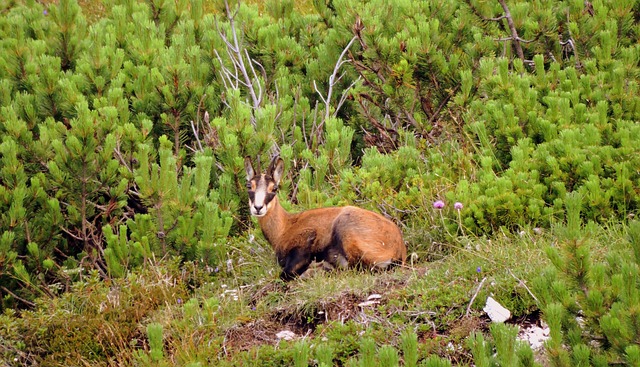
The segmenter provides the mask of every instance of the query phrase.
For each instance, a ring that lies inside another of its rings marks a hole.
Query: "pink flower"
[[[433,203],[433,207],[436,209],[440,209],[444,208],[445,204],[442,200],[438,200]]]
[[[463,204],[459,202],[457,202],[454,204],[454,208],[459,211],[460,210],[463,208]]]

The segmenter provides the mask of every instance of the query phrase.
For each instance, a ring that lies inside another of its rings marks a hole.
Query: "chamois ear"
[[[280,157],[276,156],[272,161],[269,166],[269,170],[268,171],[269,173],[272,177],[274,181],[276,186],[278,186],[282,177],[284,170],[284,162]]]
[[[252,165],[251,159],[248,155],[247,157],[245,157],[244,165],[246,174],[247,182],[251,181],[255,175],[255,172]]]

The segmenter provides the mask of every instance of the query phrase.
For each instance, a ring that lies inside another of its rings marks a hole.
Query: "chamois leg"
[[[393,263],[393,261],[391,260],[385,260],[387,261],[383,261],[375,263],[371,268],[372,271],[380,270],[380,271],[388,269]]]
[[[300,248],[293,248],[288,253],[281,257],[278,257],[278,261],[283,270],[280,275],[280,278],[285,281],[291,280],[305,272],[311,263],[311,254],[307,250]]]
[[[332,250],[327,251],[326,257],[324,259],[326,264],[330,265],[331,269],[347,269],[349,265],[348,261],[342,251],[338,249]]]

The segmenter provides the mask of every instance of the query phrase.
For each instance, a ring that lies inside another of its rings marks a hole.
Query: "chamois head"
[[[245,167],[249,200],[249,206],[251,214],[258,217],[264,216],[271,207],[272,202],[275,197],[278,186],[284,170],[284,162],[279,156],[274,157],[265,173],[260,173],[259,160],[255,171],[249,157],[245,157]]]

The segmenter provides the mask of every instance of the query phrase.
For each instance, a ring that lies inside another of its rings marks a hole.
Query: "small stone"
[[[277,333],[276,336],[279,340],[285,340],[289,341],[294,339],[296,336],[296,334],[291,331],[287,330],[284,330]]]

